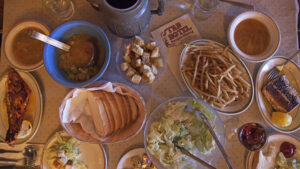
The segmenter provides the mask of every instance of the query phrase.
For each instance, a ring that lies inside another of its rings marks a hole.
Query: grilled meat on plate
[[[287,75],[282,75],[277,78],[271,81],[264,87],[262,91],[265,97],[272,106],[274,110],[287,113],[293,109],[298,105],[300,101],[300,97],[298,92],[292,87],[286,76]]]
[[[6,99],[9,127],[6,136],[5,142],[11,145],[15,143],[16,137],[20,131],[21,127],[27,107],[29,100],[29,99],[31,92],[30,88],[28,86],[20,76],[14,69],[10,69],[8,73],[8,78],[6,84],[7,91],[6,94]]]

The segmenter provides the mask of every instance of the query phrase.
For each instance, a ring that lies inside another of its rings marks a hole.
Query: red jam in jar
[[[242,144],[249,150],[251,151],[255,151],[259,150],[263,147],[266,142],[267,138],[267,135],[265,130],[260,124],[256,123],[248,123],[239,128],[238,133],[239,139]]]

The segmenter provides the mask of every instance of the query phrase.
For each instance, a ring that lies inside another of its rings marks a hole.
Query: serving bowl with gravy
[[[237,55],[241,56],[244,60],[252,62],[261,62],[266,60],[270,58],[275,54],[279,47],[281,39],[280,31],[278,26],[276,22],[269,16],[261,12],[255,11],[247,11],[240,14],[233,19],[229,26],[228,33],[228,40],[232,49]]]
[[[48,27],[36,21],[29,20],[20,23],[13,27],[10,31],[6,37],[4,45],[4,52],[7,60],[11,66],[17,69],[25,71],[31,71],[35,70],[39,68],[43,65],[43,53],[44,43],[41,42],[28,36],[28,31],[33,30],[38,31],[47,35],[49,35],[50,31]]]

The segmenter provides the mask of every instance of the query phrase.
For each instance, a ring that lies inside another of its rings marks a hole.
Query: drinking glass
[[[194,4],[192,8],[192,13],[196,18],[200,20],[204,20],[210,17],[211,15],[215,10],[219,3],[219,0],[195,0]]]
[[[49,12],[55,16],[56,16],[62,19],[66,20],[72,17],[75,11],[74,5],[72,1],[70,0],[42,0],[43,4]]]
[[[266,129],[262,124],[255,122],[247,122],[241,119],[237,118],[233,117],[235,118],[230,119],[225,122],[226,130],[226,139],[228,143],[234,145],[240,144],[244,146],[247,150],[252,151],[257,151],[262,149],[263,148],[267,141],[267,135],[268,131]]]

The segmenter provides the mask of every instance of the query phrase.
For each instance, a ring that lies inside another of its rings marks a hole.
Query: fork
[[[300,50],[297,51],[297,52],[290,57],[283,63],[272,68],[268,74],[267,77],[268,80],[271,80],[277,78],[280,74],[280,73],[283,69],[286,64],[296,56],[300,53]]]
[[[14,159],[2,157],[0,157],[0,162],[6,162],[15,163],[20,162],[24,165],[29,166],[34,165],[35,161],[36,163],[37,155],[37,151],[34,146],[28,145],[30,146],[26,146],[24,151],[23,154],[24,157],[19,159]],[[16,151],[6,150],[2,150],[5,151],[7,153],[18,153],[23,151]]]

